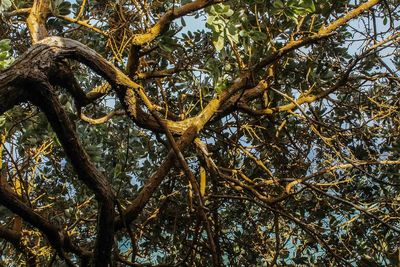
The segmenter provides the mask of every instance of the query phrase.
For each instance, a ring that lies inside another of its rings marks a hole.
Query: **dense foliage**
[[[0,0],[0,156],[0,266],[282,266],[286,265],[351,266],[395,266],[400,264],[400,157],[400,3],[396,0],[343,1],[313,0],[167,0],[163,1],[51,0]]]

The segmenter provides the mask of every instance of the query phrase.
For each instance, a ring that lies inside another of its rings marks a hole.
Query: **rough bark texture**
[[[80,258],[83,266],[88,264],[90,258],[94,266],[107,266],[111,263],[115,232],[129,226],[140,214],[174,165],[177,156],[181,156],[181,164],[185,165],[184,157],[180,153],[186,150],[206,124],[222,117],[236,109],[240,109],[253,115],[266,114],[294,109],[300,104],[314,102],[319,96],[310,95],[288,105],[257,111],[252,110],[245,104],[250,100],[261,96],[269,86],[268,81],[262,80],[257,82],[252,80],[252,73],[270,65],[295,49],[331,36],[332,32],[351,19],[380,2],[377,0],[369,1],[310,36],[292,40],[281,48],[251,67],[234,80],[230,87],[210,101],[197,116],[179,121],[158,118],[154,106],[147,96],[142,86],[132,80],[138,70],[140,49],[142,45],[150,42],[167,30],[172,21],[189,13],[223,1],[196,0],[177,9],[169,10],[158,22],[145,33],[132,36],[132,47],[128,63],[128,76],[96,52],[77,41],[59,37],[47,37],[46,20],[51,14],[49,1],[37,1],[33,3],[27,22],[34,45],[27,51],[8,69],[0,73],[0,115],[27,100],[36,106],[44,113],[57,136],[78,177],[94,194],[98,203],[97,235],[93,253],[73,244],[67,233],[30,208],[14,194],[0,185],[0,203],[42,232],[61,257],[71,266],[71,262],[64,252],[72,252]],[[135,123],[141,127],[157,132],[164,132],[170,134],[180,137],[159,167],[148,179],[138,194],[120,216],[116,215],[115,207],[116,199],[106,175],[98,170],[90,159],[79,139],[74,125],[58,99],[55,85],[66,87],[80,107],[86,105],[96,98],[84,93],[76,82],[73,73],[65,63],[63,59],[71,59],[82,63],[104,78],[116,92],[125,111]],[[21,244],[21,235],[6,228],[0,228],[0,237],[10,241],[19,251],[27,251]],[[36,259],[27,252],[29,266],[37,266]],[[204,212],[203,220],[207,221],[208,215]],[[218,265],[218,260],[216,256],[213,264]],[[145,108],[140,107],[138,103],[145,104]],[[208,237],[214,242],[212,235]]]

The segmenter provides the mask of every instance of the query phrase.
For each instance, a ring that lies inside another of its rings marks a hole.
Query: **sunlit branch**
[[[132,39],[132,45],[143,45],[148,43],[152,41],[164,32],[169,26],[171,22],[175,19],[186,15],[190,13],[195,11],[200,10],[210,5],[218,3],[223,2],[223,0],[197,0],[186,4],[179,8],[173,8],[168,11],[160,18],[156,24],[146,31],[146,33],[134,35]]]
[[[374,165],[400,165],[400,161],[393,161],[387,160],[389,161],[359,161],[353,162],[346,164],[341,164],[329,167],[308,176],[301,178],[296,179],[288,184],[286,186],[285,190],[288,194],[289,193],[295,185],[303,183],[313,178],[338,170],[342,170],[352,168],[359,166]]]
[[[2,14],[6,17],[21,16],[25,15],[29,15],[31,11],[31,8],[19,8],[21,9],[16,9],[9,12],[5,12]]]
[[[319,193],[327,197],[335,200],[339,202],[352,207],[360,211],[370,217],[378,221],[390,229],[398,233],[400,233],[400,229],[386,222],[377,216],[366,209],[360,206],[340,197],[330,194],[324,191],[319,189],[311,184],[303,182],[306,186]]]
[[[68,234],[58,227],[52,224],[47,220],[27,206],[12,193],[0,186],[0,203],[32,225],[40,230],[46,237],[53,247],[57,250],[61,257],[63,257],[65,251],[70,251],[76,254],[81,257],[87,257],[87,253],[72,244]]]
[[[370,0],[353,10],[349,12],[345,15],[331,23],[327,26],[322,28],[316,33],[308,37],[306,37],[296,40],[291,40],[284,46],[259,62],[251,70],[256,71],[262,68],[267,66],[288,53],[296,49],[304,46],[318,41],[333,35],[335,30],[342,26],[348,21],[356,17],[365,11],[369,9],[380,2],[382,0]]]
[[[61,15],[57,15],[56,17],[65,21],[79,25],[84,27],[87,28],[87,29],[100,34],[106,37],[110,36],[107,33],[100,29],[88,23],[88,20],[79,20],[77,17],[76,19],[66,16]]]
[[[125,113],[125,111],[121,110],[115,110],[100,118],[95,119],[87,117],[85,114],[81,113],[80,116],[81,119],[86,122],[93,125],[102,124],[108,121],[115,116],[120,115],[124,115]]]
[[[22,240],[22,236],[19,232],[0,226],[0,237],[8,242],[10,242],[16,249],[25,255],[27,264],[30,267],[34,267],[38,266],[36,255],[32,252],[31,252],[30,248],[24,245]]]

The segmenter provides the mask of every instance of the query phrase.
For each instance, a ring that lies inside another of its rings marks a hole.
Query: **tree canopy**
[[[331,1],[325,0],[129,0],[108,1],[104,0],[0,0],[0,156],[0,266],[285,266],[394,266],[400,264],[400,138],[400,3],[396,0]]]

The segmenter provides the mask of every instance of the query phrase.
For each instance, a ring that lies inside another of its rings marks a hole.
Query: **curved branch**
[[[290,52],[305,45],[313,43],[330,36],[335,33],[334,31],[345,24],[345,23],[361,14],[363,12],[369,9],[377,4],[383,0],[369,0],[369,1],[359,6],[353,10],[349,12],[340,18],[331,23],[327,26],[322,28],[315,34],[309,37],[302,38],[298,40],[291,40],[284,46],[278,50],[277,50],[261,61],[252,68],[252,71],[257,71],[264,67],[265,67],[277,60],[277,59]]]
[[[69,240],[68,234],[58,227],[52,224],[40,215],[27,206],[16,196],[12,193],[7,190],[3,187],[0,187],[0,203],[14,213],[18,215],[26,221],[32,225],[37,228],[45,235],[47,239],[50,243],[57,251],[61,255],[63,255],[64,250],[72,252],[82,257],[86,257],[88,254],[72,244],[70,238]],[[12,240],[16,241],[16,237],[14,234]],[[3,234],[7,234],[4,231]]]
[[[341,256],[337,254],[336,253],[328,244],[320,234],[318,233],[308,225],[299,219],[289,214],[289,212],[285,212],[285,210],[281,208],[276,208],[268,205],[264,205],[261,203],[254,202],[259,205],[264,207],[286,218],[295,223],[302,229],[309,234],[314,239],[324,247],[327,251],[329,253],[332,255],[343,264],[347,266],[352,266],[348,261]]]
[[[167,77],[180,72],[182,71],[186,71],[186,69],[172,68],[173,69],[158,70],[154,71],[137,73],[136,76],[139,79],[159,78]]]
[[[400,233],[400,229],[388,223],[366,209],[365,209],[360,206],[340,197],[330,194],[322,190],[321,190],[314,186],[310,184],[306,183],[304,183],[305,185],[318,193],[327,197],[335,200],[348,206],[352,207],[357,210],[376,220],[390,229],[398,233]]]
[[[0,110],[4,111],[16,104],[24,100],[29,100],[42,109],[63,146],[66,153],[79,177],[95,194],[99,203],[99,229],[96,244],[95,258],[100,267],[108,262],[110,258],[113,241],[113,231],[114,213],[114,197],[110,186],[104,175],[97,170],[80,143],[75,131],[73,124],[63,109],[47,80],[51,80],[51,76],[57,57],[56,48],[40,44],[34,46],[21,58],[16,61],[14,65],[0,74],[0,99],[5,99],[11,95],[14,102],[6,101],[6,105],[0,103]],[[10,92],[10,88],[14,88],[14,92]]]
[[[313,178],[338,170],[342,169],[342,170],[360,166],[371,165],[400,165],[400,161],[391,161],[387,160],[389,161],[365,161],[353,162],[346,164],[341,164],[326,168],[311,175],[296,179],[286,185],[285,190],[289,194],[292,189],[292,188],[298,184],[304,183]]]
[[[57,97],[54,93],[50,84],[43,82],[34,86],[34,91],[29,99],[44,112],[53,129],[57,135],[67,155],[80,179],[94,192],[99,203],[98,222],[98,230],[95,248],[95,266],[106,266],[110,260],[111,256],[111,251],[114,240],[114,231],[113,233],[115,212],[114,207],[114,196],[111,187],[106,178],[95,166],[91,161],[83,146],[81,144],[76,133],[72,122],[62,107]]]
[[[11,10],[13,11],[3,13],[4,16],[7,17],[19,16],[26,15],[30,14],[31,10],[31,8],[18,8],[20,9]]]
[[[122,110],[115,110],[100,118],[95,119],[87,117],[85,114],[81,113],[80,116],[81,119],[86,122],[93,125],[102,124],[106,122],[116,115],[123,115],[126,113]]]
[[[163,131],[151,114],[146,113],[137,106],[135,102],[130,102],[130,98],[134,95],[128,92],[128,88],[131,88],[139,94],[144,102],[148,104],[153,105],[148,97],[144,93],[142,86],[136,83],[115,66],[93,50],[77,41],[65,38],[55,37],[50,37],[38,42],[38,45],[29,50],[25,56],[34,54],[38,57],[41,53],[40,65],[48,66],[50,62],[58,61],[64,58],[74,59],[85,64],[107,80],[112,87],[116,88],[120,99],[129,113],[138,125],[152,130]],[[208,105],[208,108],[206,108],[196,116],[182,121],[162,120],[173,134],[182,134],[194,123],[209,115],[210,109],[214,105]],[[246,74],[236,79],[230,89],[214,99],[210,103],[214,102],[223,103],[234,93],[241,89],[247,83],[249,75]],[[25,63],[29,65],[33,65],[33,63]],[[27,70],[28,74],[32,70]]]
[[[171,9],[164,14],[155,25],[148,29],[146,33],[134,35],[132,39],[132,44],[140,46],[148,43],[152,41],[156,38],[161,34],[167,30],[171,22],[175,19],[186,15],[190,13],[195,11],[200,10],[210,5],[223,2],[225,0],[197,0],[190,3],[186,4],[181,7],[176,9],[174,8]]]
[[[67,22],[76,24],[84,27],[90,30],[100,34],[106,37],[108,37],[108,34],[100,29],[88,23],[88,20],[82,20],[76,19],[66,16],[60,15],[56,15],[56,17]]]
[[[319,30],[319,34],[326,34],[332,32],[346,23],[350,20],[356,17],[365,11],[376,5],[381,2],[383,1],[381,0],[370,0],[363,4],[362,4],[355,9],[349,12],[345,15],[336,20],[329,25],[325,27],[323,27]]]

